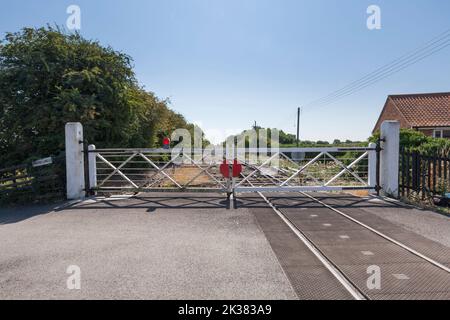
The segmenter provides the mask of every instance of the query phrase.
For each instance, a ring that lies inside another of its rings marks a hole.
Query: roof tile
[[[445,93],[418,94],[404,95],[393,95],[389,96],[412,127],[441,127],[450,126],[450,92]]]

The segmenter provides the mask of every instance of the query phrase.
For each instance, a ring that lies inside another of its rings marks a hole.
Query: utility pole
[[[297,115],[297,147],[299,147],[299,134],[300,118],[301,108],[299,107],[298,106]]]

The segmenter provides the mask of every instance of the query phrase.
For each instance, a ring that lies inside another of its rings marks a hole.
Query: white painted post
[[[83,128],[81,123],[75,122],[66,123],[65,130],[66,162],[67,194],[67,199],[72,200],[85,198],[85,190],[84,192],[85,184],[84,168],[83,145]]]
[[[385,140],[381,144],[382,152],[381,150],[380,173],[380,182],[383,195],[398,198],[399,195],[398,190],[399,160],[400,136],[400,123],[397,121],[384,121],[381,126],[381,139]]]
[[[89,166],[89,181],[90,187],[91,189],[97,187],[97,176],[96,157],[96,153],[94,152],[89,152],[88,156]],[[96,148],[95,145],[89,145],[88,147],[88,151],[95,151]]]
[[[377,187],[376,186],[376,177],[377,163],[377,159],[376,150],[371,150],[369,151],[368,160],[368,185],[373,188]],[[376,143],[370,143],[368,148],[374,149],[377,147]],[[375,189],[371,190],[369,190],[369,194],[377,193]]]

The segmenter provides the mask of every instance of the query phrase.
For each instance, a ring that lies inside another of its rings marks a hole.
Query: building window
[[[442,137],[445,138],[450,139],[450,130],[443,130],[443,132]]]
[[[442,138],[443,136],[443,130],[434,130],[433,133],[433,137],[436,138]]]
[[[433,132],[433,137],[436,138],[445,138],[450,139],[450,129],[434,129]]]

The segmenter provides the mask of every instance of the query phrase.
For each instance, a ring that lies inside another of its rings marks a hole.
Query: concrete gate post
[[[65,137],[66,159],[66,175],[67,199],[70,200],[83,199],[85,196],[85,176],[84,167],[83,144],[83,128],[80,122],[70,122],[65,125]]]
[[[382,149],[380,157],[380,182],[382,189],[382,195],[398,198],[399,194],[398,190],[399,186],[399,159],[400,137],[400,123],[397,121],[384,121],[381,126],[381,140],[382,138],[381,147]]]

